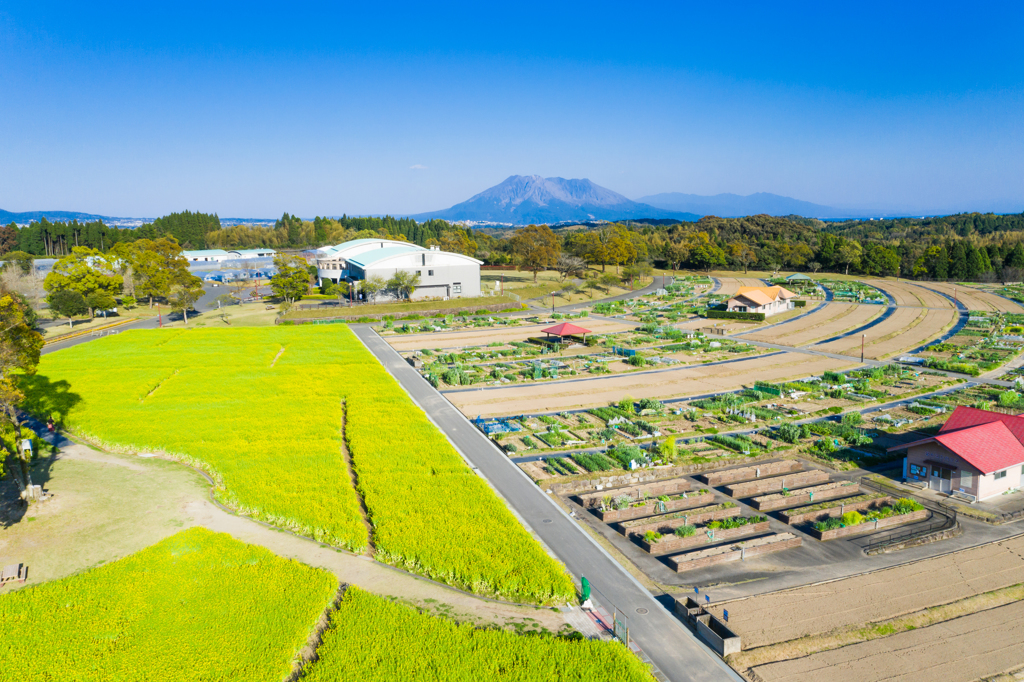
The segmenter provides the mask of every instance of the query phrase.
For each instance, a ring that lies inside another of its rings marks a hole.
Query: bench
[[[16,581],[24,583],[27,578],[27,566],[20,564],[11,564],[4,567],[0,575],[0,585],[6,585],[7,583]]]

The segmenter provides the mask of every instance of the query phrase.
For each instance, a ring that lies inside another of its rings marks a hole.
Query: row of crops
[[[329,572],[276,556],[268,551],[201,528],[192,528],[118,561],[61,580],[23,589],[0,598],[0,666],[4,679],[45,680],[145,680],[153,682],[188,680],[256,681],[288,678],[311,633],[325,613],[330,618],[313,662],[306,665],[301,678],[311,680],[481,679],[649,681],[651,677],[639,659],[618,643],[548,635],[525,636],[506,630],[482,629],[419,613],[414,609],[348,586],[336,610],[332,606],[340,588],[336,577]]]
[[[29,408],[39,414],[54,414],[72,428],[108,445],[138,451],[164,451],[208,470],[218,481],[216,498],[243,513],[353,551],[363,551],[369,539],[342,450],[344,433],[371,523],[377,559],[474,592],[534,603],[566,602],[575,590],[563,568],[543,551],[482,479],[473,474],[448,442],[346,326],[218,329],[130,332],[45,356],[37,375],[26,382]]]

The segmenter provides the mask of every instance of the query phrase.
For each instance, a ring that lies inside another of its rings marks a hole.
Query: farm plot
[[[0,597],[0,628],[5,634],[0,650],[0,668],[27,680],[150,680],[217,679],[250,680],[284,679],[322,612],[335,597],[338,587],[336,576],[202,528],[194,528],[179,533],[137,553],[86,572]]]
[[[940,292],[956,299],[972,311],[984,311],[988,312],[997,311],[1015,313],[1024,313],[1024,308],[1019,304],[984,291],[968,286],[944,282],[919,282],[919,286],[936,292]]]
[[[799,658],[754,667],[753,672],[764,682],[784,682],[813,679],[827,679],[839,682],[874,682],[879,679],[927,682],[936,679],[936,670],[940,669],[942,682],[969,682],[995,675],[1020,666],[1024,658],[1024,602],[1017,602],[928,626]]]
[[[603,406],[619,401],[625,394],[637,399],[673,397],[721,392],[753,385],[755,381],[783,381],[850,367],[856,364],[852,359],[848,362],[831,358],[811,356],[800,353],[781,353],[768,358],[756,357],[718,365],[705,365],[667,370],[526,386],[514,386],[447,393],[446,397],[465,414],[472,417],[543,412],[559,412],[564,410]]]
[[[939,310],[904,308],[898,308],[889,318],[864,332],[867,336],[865,346],[865,358],[881,359],[913,348],[939,336],[946,328],[952,325],[956,318],[956,312],[952,310]],[[814,349],[854,356],[860,356],[861,336],[857,334],[838,340],[816,345]]]
[[[955,308],[953,302],[929,289],[906,282],[898,282],[887,280],[870,280],[870,284],[892,295],[898,306],[940,308]]]
[[[764,331],[763,336],[772,338],[761,339],[791,346],[804,346],[845,332],[859,327],[878,317],[884,312],[884,308],[876,305],[838,304],[833,303],[828,306],[845,306],[842,314],[829,320],[819,320],[814,327],[805,327],[801,323],[805,321],[810,321],[813,316],[800,320],[795,324],[800,324],[800,328],[791,329],[787,326],[779,327]]]
[[[311,682],[350,680],[390,682],[394,680],[494,680],[587,682],[591,680],[613,680],[625,682],[653,682],[648,669],[633,653],[617,642],[520,635],[510,631],[482,629],[418,613],[410,608],[349,586],[338,609],[333,613],[318,650],[318,660],[307,668],[302,679]]]
[[[425,348],[459,348],[469,346],[485,346],[491,343],[507,343],[513,341],[523,341],[530,337],[541,336],[540,330],[550,326],[550,323],[526,326],[498,327],[485,329],[408,335],[384,336],[385,340],[394,348],[399,351],[419,350]],[[596,333],[605,333],[621,331],[634,328],[634,324],[614,322],[605,320],[587,319],[577,323]]]
[[[829,632],[838,628],[879,621],[1020,583],[1024,574],[1024,535],[1006,540],[850,578],[742,599],[724,605],[729,611],[729,626],[743,637],[745,650],[786,641],[814,634]],[[712,605],[711,610],[720,617],[723,606]]]
[[[729,297],[734,295],[740,287],[759,287],[766,286],[763,281],[757,278],[747,277],[716,277],[722,285],[714,294]]]
[[[372,528],[376,558],[465,589],[518,601],[544,602],[563,601],[575,591],[563,569],[542,550],[482,479],[472,473],[444,437],[344,325],[328,327],[291,327],[132,332],[43,356],[38,375],[25,380],[29,410],[38,414],[57,413],[73,430],[127,451],[161,451],[208,470],[217,480],[218,500],[246,514],[355,551],[367,546],[367,532],[342,449],[344,433]]]

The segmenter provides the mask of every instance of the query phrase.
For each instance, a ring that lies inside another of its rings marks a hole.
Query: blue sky
[[[366,3],[346,8],[343,3],[138,3],[58,3],[0,2],[0,208],[8,210],[78,210],[109,215],[150,217],[185,208],[238,216],[410,213],[444,208],[516,174],[588,178],[632,198],[670,190],[698,194],[771,192],[825,204],[923,213],[969,210],[1023,211],[1024,201],[1024,3],[600,3]]]

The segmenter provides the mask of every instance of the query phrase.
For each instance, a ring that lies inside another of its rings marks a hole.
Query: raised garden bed
[[[779,493],[756,497],[748,503],[759,511],[768,511],[793,507],[808,504],[813,502],[849,496],[859,493],[860,488],[858,483],[849,481],[835,481],[823,485],[792,491],[788,494]]]
[[[709,529],[706,525],[698,527],[694,535],[687,537],[681,537],[675,534],[662,536],[660,540],[652,542],[642,539],[639,543],[644,550],[655,556],[676,552],[704,545],[731,540],[742,537],[766,532],[770,529],[768,519],[760,522],[727,529]]]
[[[829,474],[820,470],[814,469],[807,471],[802,471],[772,478],[765,478],[747,482],[729,485],[725,487],[725,492],[735,498],[745,498],[788,489],[818,484],[829,480]]]
[[[767,462],[754,466],[749,466],[721,471],[708,472],[697,477],[709,485],[714,487],[739,482],[774,476],[802,470],[802,464],[795,460],[783,460],[774,462]]]
[[[778,533],[767,536],[739,542],[734,544],[713,547],[672,556],[666,558],[669,567],[678,572],[697,569],[729,562],[742,560],[799,546],[802,544],[802,539],[791,533]]]
[[[848,536],[866,533],[915,522],[928,518],[930,512],[926,509],[921,509],[905,514],[900,514],[872,521],[865,521],[856,525],[847,526],[825,531],[820,531],[812,526],[806,530],[812,536],[822,541],[826,541]]]
[[[635,499],[639,495],[643,494],[649,497],[655,497],[663,495],[673,495],[688,491],[691,486],[689,479],[677,478],[618,488],[608,489],[603,491],[578,495],[575,497],[584,508],[591,508],[600,507],[604,498],[609,496],[614,497],[625,494]]]
[[[684,494],[679,496],[673,496],[666,500],[650,499],[641,504],[636,504],[623,509],[591,509],[603,522],[613,522],[627,520],[690,508],[701,502],[694,502],[698,498],[702,498],[711,491],[698,491],[693,495]]]
[[[735,503],[727,502],[719,505],[702,506],[683,511],[636,520],[619,523],[617,528],[627,537],[634,534],[643,534],[650,530],[662,533],[672,533],[676,527],[691,524],[705,523],[710,521],[732,517],[740,515],[741,510]],[[700,497],[702,503],[713,502],[713,494],[709,493]],[[697,501],[697,496],[690,498]]]
[[[796,508],[781,512],[781,519],[788,524],[794,524],[817,521],[828,518],[841,516],[848,511],[862,511],[888,503],[892,501],[891,496],[881,493],[869,493],[849,498],[837,499],[810,506]]]

